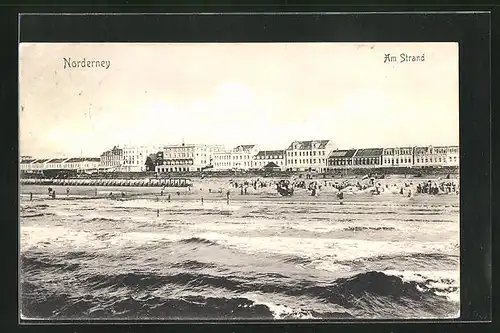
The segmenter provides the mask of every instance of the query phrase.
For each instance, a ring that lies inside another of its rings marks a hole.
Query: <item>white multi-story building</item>
[[[162,147],[163,156],[163,160],[161,165],[156,166],[156,171],[161,173],[165,172],[200,171],[214,167],[214,154],[224,148],[220,145],[188,144],[183,144],[178,145],[167,145]]]
[[[442,146],[429,146],[425,147],[414,147],[414,166],[445,166],[450,165],[446,162],[448,162],[448,147]]]
[[[459,146],[450,146],[448,147],[447,148],[447,165],[452,166],[459,166],[459,159],[460,161],[459,152]]]
[[[294,141],[286,150],[286,166],[287,170],[296,171],[312,171],[325,172],[327,168],[327,159],[330,153],[335,147],[334,143],[330,140],[314,140],[310,141]]]
[[[384,148],[382,156],[382,166],[391,167],[409,167],[413,166],[413,147],[398,147],[394,148]]]
[[[282,171],[286,169],[286,165],[285,160],[286,162],[285,153],[287,153],[283,150],[264,150],[258,152],[254,157],[251,167],[253,169],[261,169],[265,167],[270,163],[273,163],[279,167]]]
[[[122,170],[128,172],[137,172],[146,171],[146,160],[149,155],[154,154],[162,150],[162,145],[158,145],[130,146],[126,145],[122,147],[117,147],[122,149],[123,153],[123,157]]]
[[[114,170],[121,171],[121,168],[124,161],[123,153],[123,149],[121,149],[115,146],[114,148],[109,150],[102,153],[100,157],[100,166],[105,169],[109,169]]]
[[[254,156],[258,153],[259,149],[257,145],[240,145],[233,149],[229,150],[220,150],[214,154],[214,170],[248,170],[252,168],[253,164]]]

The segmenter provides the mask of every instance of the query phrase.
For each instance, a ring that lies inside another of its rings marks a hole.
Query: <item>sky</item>
[[[64,43],[21,43],[19,56],[20,154],[37,157],[87,156],[96,157],[115,145],[191,143],[222,144],[230,148],[242,144],[257,144],[262,149],[286,149],[293,140],[331,139],[338,149],[424,145],[459,145],[459,119],[458,43],[384,43],[366,44],[344,43],[180,43],[172,44],[104,43],[100,44]],[[74,60],[110,61],[110,68],[64,68],[64,58]],[[400,62],[400,53],[426,57],[423,62]],[[386,53],[396,57],[396,62],[384,62]]]

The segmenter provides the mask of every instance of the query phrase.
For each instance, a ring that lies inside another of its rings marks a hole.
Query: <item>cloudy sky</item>
[[[101,152],[119,144],[188,143],[214,143],[235,146],[239,144],[258,144],[264,149],[285,149],[293,140],[332,139],[339,148],[458,144],[458,45],[454,43],[341,44],[336,43],[158,44],[24,44],[20,44],[20,154],[38,157],[67,156],[98,156]],[[64,68],[64,58],[74,60],[110,60],[110,68]],[[426,56],[424,62],[399,62],[401,53]],[[384,62],[385,53],[397,56],[397,62]]]

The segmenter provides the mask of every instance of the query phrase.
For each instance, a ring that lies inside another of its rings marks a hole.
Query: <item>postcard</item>
[[[21,43],[19,47],[20,243],[20,310],[22,319],[136,319],[153,320],[428,319],[458,318],[460,310],[459,137],[459,63],[457,43]]]

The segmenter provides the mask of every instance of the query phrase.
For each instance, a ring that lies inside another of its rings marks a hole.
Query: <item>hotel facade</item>
[[[364,149],[357,149],[356,153],[353,156],[353,166],[358,168],[362,167],[380,167],[382,164],[382,158],[383,148],[366,148]]]
[[[155,154],[162,149],[162,145],[144,145],[140,146],[126,145],[122,147],[117,147],[123,150],[123,161],[121,171],[130,172],[141,172],[146,171],[146,160],[149,155]]]
[[[384,148],[383,150],[382,165],[385,166],[392,167],[396,166],[409,167],[413,166],[414,147],[397,147],[395,148]]]
[[[282,171],[286,170],[286,160],[285,156],[287,151],[281,150],[262,150],[255,155],[253,160],[252,169],[262,169],[270,165],[276,165]]]
[[[240,145],[232,149],[224,149],[219,151],[214,154],[214,170],[218,171],[227,170],[249,170],[253,168],[254,162],[254,158],[259,151],[259,147],[256,145]]]
[[[415,160],[414,165],[417,166],[459,166],[459,146],[428,146],[426,147],[415,147],[414,160]]]
[[[293,171],[313,171],[322,172],[326,171],[327,165],[327,159],[330,153],[335,147],[331,140],[313,140],[309,141],[293,141],[286,150],[286,170]]]
[[[111,149],[102,153],[100,157],[100,164],[101,168],[120,171],[123,165],[124,161],[124,153],[123,149],[119,148],[116,146]]]
[[[180,172],[201,171],[206,169],[213,168],[214,159],[214,155],[224,148],[220,145],[188,144],[183,144],[178,145],[167,145],[162,147],[161,152],[163,152],[163,160],[161,165],[156,166],[156,172],[162,173],[169,172]]]

